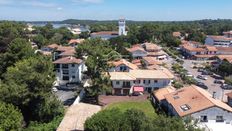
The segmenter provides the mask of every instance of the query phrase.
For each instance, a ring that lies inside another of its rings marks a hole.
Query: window
[[[179,107],[183,110],[181,111],[185,111],[183,112],[187,111],[191,109],[189,105],[185,104]]]
[[[68,68],[68,64],[62,64],[62,68]]]
[[[118,81],[116,81],[116,85],[119,85],[121,83]]]
[[[200,122],[208,122],[207,116],[201,116],[200,118]]]
[[[148,84],[150,84],[150,80],[148,80]]]
[[[74,79],[77,77],[73,76],[71,77]]]
[[[63,80],[69,80],[69,76],[63,76]]]
[[[72,67],[75,67],[75,64],[72,64]]]
[[[154,83],[158,83],[158,80],[154,80]]]
[[[224,122],[223,116],[216,116],[216,122]]]
[[[63,70],[63,74],[69,74],[69,71],[67,70]]]
[[[175,95],[177,96],[173,96],[174,99],[179,99],[179,96]]]
[[[146,80],[143,80],[144,85],[146,82]]]

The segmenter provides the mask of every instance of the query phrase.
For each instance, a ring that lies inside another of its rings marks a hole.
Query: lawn
[[[123,102],[113,103],[107,106],[106,109],[118,108],[122,111],[126,111],[127,109],[131,109],[131,108],[140,110],[144,112],[148,117],[156,117],[157,115],[154,108],[149,100],[145,100],[147,101],[133,102]]]

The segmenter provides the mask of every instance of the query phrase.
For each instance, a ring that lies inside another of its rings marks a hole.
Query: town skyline
[[[59,21],[67,19],[92,20],[115,20],[119,18],[123,17],[129,20],[140,21],[186,21],[206,19],[232,19],[232,14],[225,12],[232,12],[230,6],[232,3],[232,1],[226,0],[217,0],[213,1],[207,0],[202,1],[198,0],[190,0],[186,1],[180,0],[163,0],[165,1],[158,0],[154,1],[148,0],[145,2],[141,0],[128,0],[124,1],[120,0],[115,1],[115,0],[54,0],[22,0],[18,1],[14,0],[0,0],[0,12],[1,20],[31,21]],[[216,9],[219,7],[224,7],[219,10]]]

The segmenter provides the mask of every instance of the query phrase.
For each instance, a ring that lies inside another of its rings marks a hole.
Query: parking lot
[[[202,82],[208,87],[208,92],[213,95],[214,91],[216,94],[215,93],[216,97],[216,98],[221,100],[226,101],[226,97],[224,97],[224,93],[225,94],[229,92],[231,92],[231,90],[225,90],[220,87],[222,85],[218,84],[215,84],[214,82],[215,78],[210,77],[212,76],[206,75],[207,79],[208,80],[199,80]],[[188,60],[184,60],[184,62],[183,67],[194,76],[195,79],[198,75],[201,75],[201,72],[198,72],[197,69],[196,69],[191,68],[193,67],[193,62],[197,62],[199,61]]]

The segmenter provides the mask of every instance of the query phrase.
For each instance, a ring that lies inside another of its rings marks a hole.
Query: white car
[[[55,87],[53,87],[52,90],[53,92],[57,92],[59,90]]]
[[[202,75],[198,75],[197,78],[204,80],[205,80],[209,79],[207,77]]]

